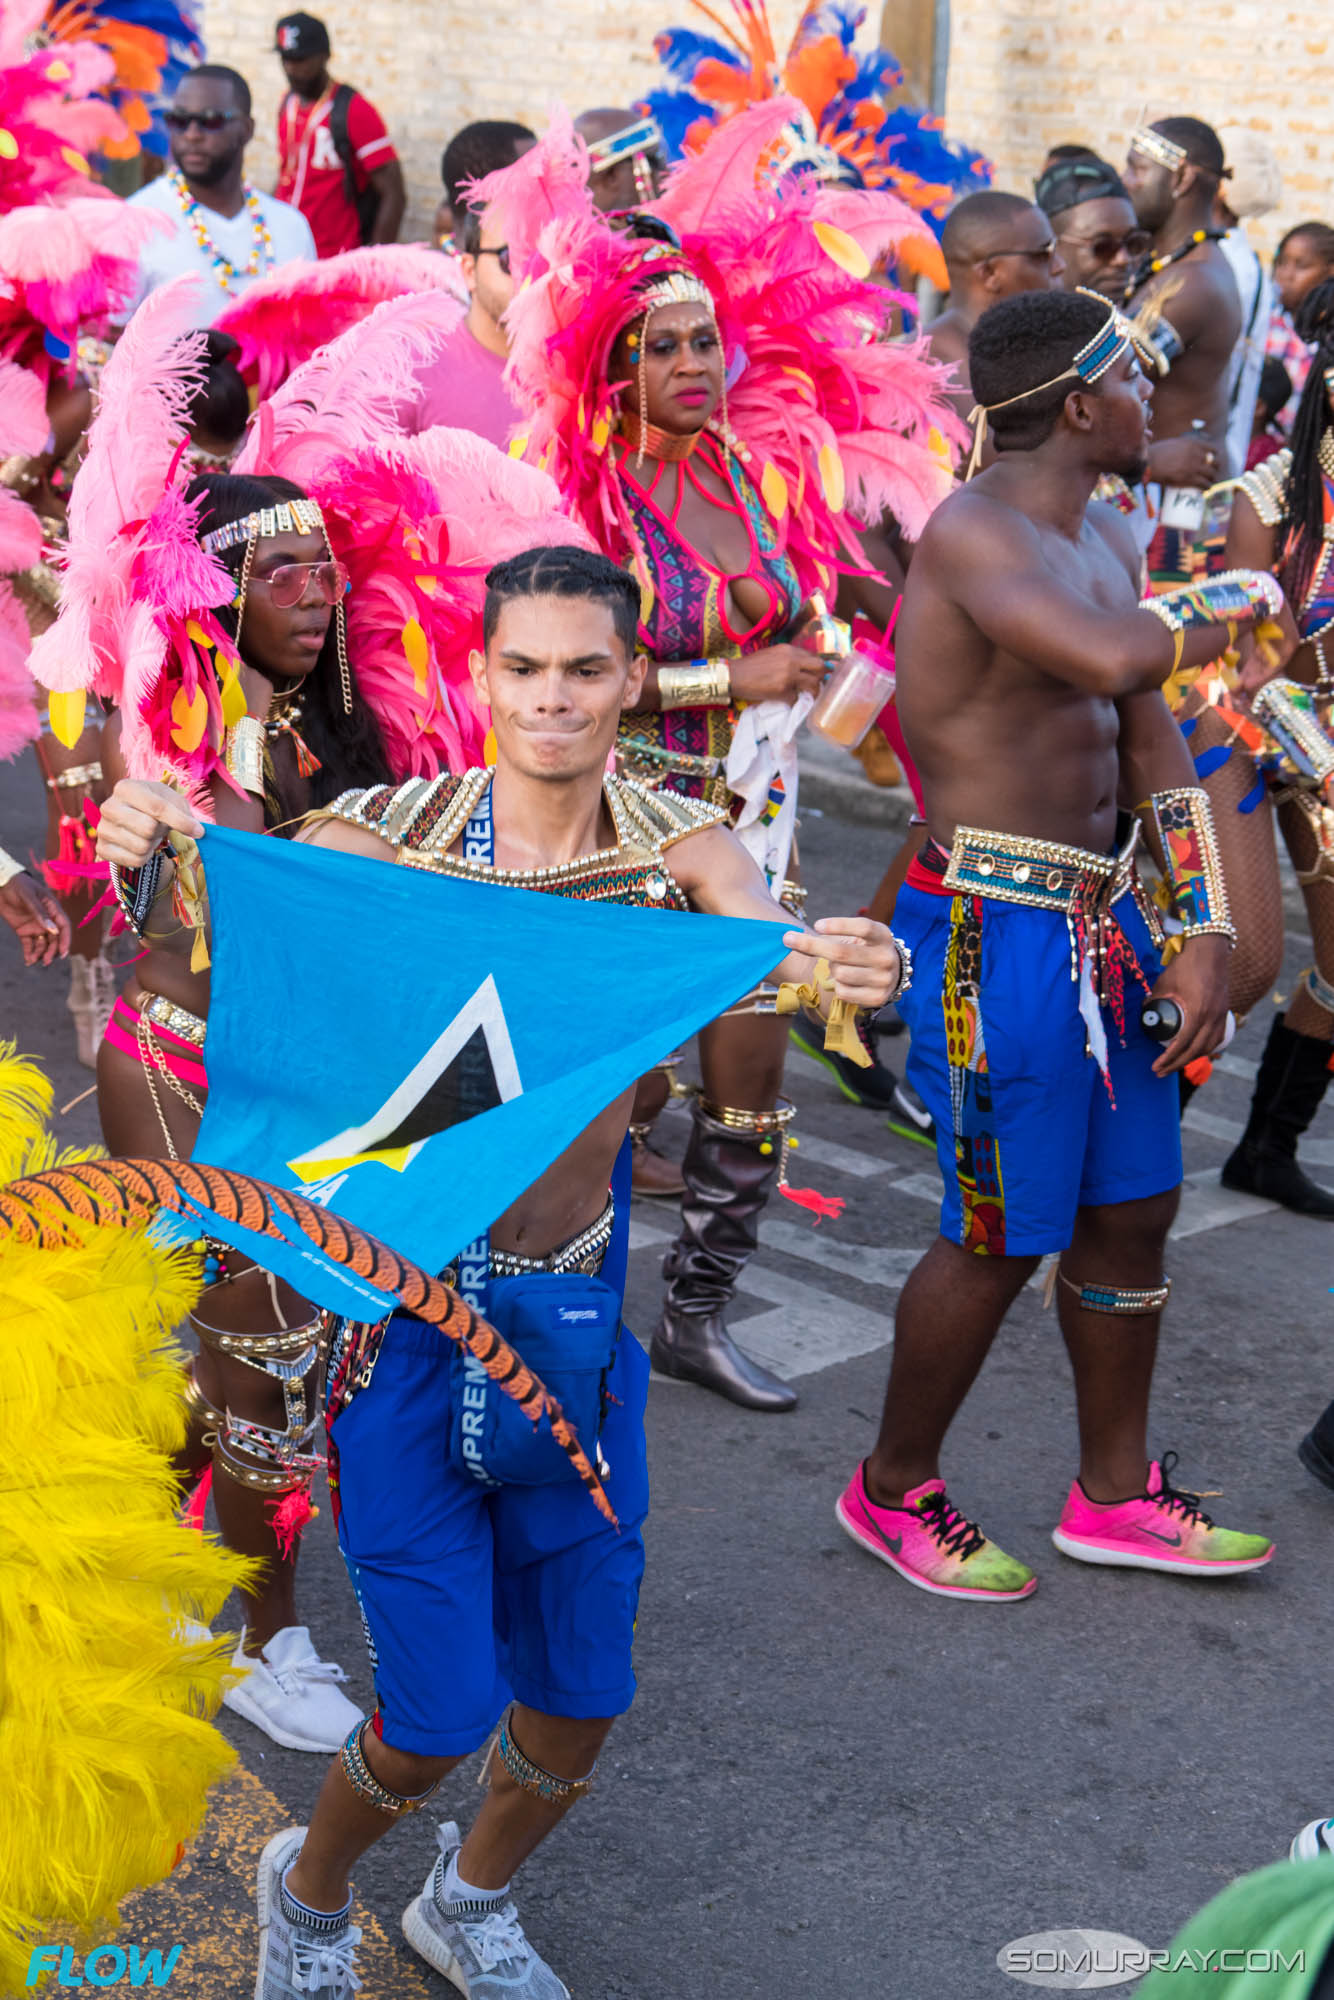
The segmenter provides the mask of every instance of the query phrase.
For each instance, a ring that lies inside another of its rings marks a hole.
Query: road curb
[[[814,737],[802,737],[799,764],[798,812],[808,808],[855,824],[878,827],[899,836],[905,833],[914,805],[906,784],[884,789],[871,784],[851,755]]]

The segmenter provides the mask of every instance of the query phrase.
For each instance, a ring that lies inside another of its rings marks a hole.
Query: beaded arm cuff
[[[1310,688],[1286,679],[1275,679],[1265,684],[1252,699],[1252,711],[1274,741],[1296,780],[1326,793],[1334,777],[1334,746],[1322,724]]]
[[[1154,814],[1172,893],[1182,924],[1183,938],[1208,933],[1222,935],[1235,944],[1236,933],[1231,921],[1209,799],[1201,787],[1179,787],[1152,794],[1149,802]]]
[[[1260,521],[1266,527],[1280,527],[1285,514],[1287,484],[1292,462],[1291,450],[1285,447],[1239,478],[1236,490],[1246,496]]]
[[[1142,600],[1140,608],[1159,618],[1173,633],[1189,631],[1206,625],[1225,625],[1234,621],[1279,617],[1284,597],[1276,579],[1266,572],[1237,569]]]

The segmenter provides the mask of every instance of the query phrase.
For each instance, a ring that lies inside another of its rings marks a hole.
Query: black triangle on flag
[[[494,978],[488,977],[379,1108],[360,1125],[351,1127],[288,1163],[306,1183],[369,1161],[403,1171],[430,1137],[523,1095],[516,1059]]]

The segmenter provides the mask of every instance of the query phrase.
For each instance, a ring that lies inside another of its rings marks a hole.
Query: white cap
[[[1220,189],[1221,200],[1239,220],[1264,215],[1277,208],[1282,198],[1282,175],[1277,158],[1266,140],[1255,131],[1240,127],[1220,127],[1217,132],[1224,148],[1227,176]]]

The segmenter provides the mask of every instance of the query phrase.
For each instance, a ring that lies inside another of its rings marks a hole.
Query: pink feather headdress
[[[468,292],[455,261],[423,245],[393,245],[362,247],[315,263],[295,262],[280,267],[228,306],[214,324],[240,343],[239,369],[262,399],[271,396],[300,365],[365,318],[382,302],[411,294],[438,292],[456,301],[460,318],[468,305]]]
[[[480,762],[489,718],[475,701],[468,669],[468,653],[480,645],[485,575],[492,565],[529,547],[565,543],[593,547],[587,532],[566,515],[555,483],[536,468],[514,461],[472,433],[439,427],[409,438],[396,425],[393,405],[407,394],[414,369],[458,320],[453,301],[437,293],[390,301],[296,372],[271,403],[262,405],[235,470],[286,476],[319,501],[336,557],[349,569],[348,650],[360,689],[376,715],[396,779],[462,769]]]
[[[0,12],[0,125],[13,143],[0,152],[0,214],[28,204],[95,192],[87,155],[107,145],[122,146],[133,138],[128,125],[114,109],[95,95],[111,84],[117,68],[112,54],[86,40],[30,51],[29,43],[43,25],[48,0],[5,0]]]
[[[33,644],[30,664],[34,677],[49,690],[52,728],[62,741],[77,741],[88,691],[110,698],[122,710],[122,748],[131,777],[174,779],[199,806],[207,806],[206,781],[221,769],[225,702],[237,672],[231,643],[212,614],[235,596],[235,580],[199,546],[196,511],[184,499],[189,402],[203,375],[204,336],[193,327],[202,280],[187,276],[155,291],[136,312],[102,374],[97,412],[89,429],[87,454],[71,490],[59,616]]]
[[[856,524],[890,514],[912,539],[951,483],[951,444],[963,444],[962,428],[944,396],[946,371],[930,360],[921,341],[887,340],[888,319],[900,296],[872,280],[872,268],[888,249],[926,226],[906,205],[887,193],[830,189],[802,180],[762,187],[761,162],[798,107],[779,97],[732,120],[676,171],[653,213],[681,238],[680,265],[704,283],[712,297],[728,364],[727,416],[736,448],[758,486],[805,588],[828,583],[831,564],[862,565]],[[563,118],[522,161],[478,184],[473,198],[496,203],[513,246],[534,185],[544,190],[546,219],[531,244],[506,321],[512,342],[508,379],[528,418],[527,454],[551,472],[573,510],[613,555],[637,554],[617,477],[614,444],[619,389],[610,360],[618,334],[643,311],[641,295],[659,276],[661,249],[612,228],[574,184],[578,149]]]

